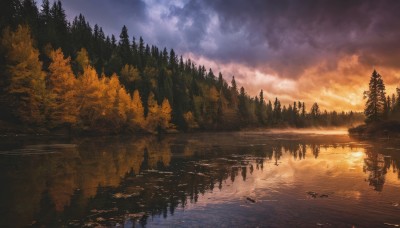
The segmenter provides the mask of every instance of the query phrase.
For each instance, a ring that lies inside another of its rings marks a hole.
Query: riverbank
[[[398,121],[391,120],[389,121],[384,121],[368,124],[359,125],[359,126],[352,128],[348,129],[349,134],[352,136],[365,137],[369,138],[370,137],[388,137],[390,138],[395,137],[399,137],[400,135],[400,122]]]

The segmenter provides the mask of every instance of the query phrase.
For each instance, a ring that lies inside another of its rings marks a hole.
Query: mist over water
[[[290,128],[286,129],[273,129],[265,131],[268,133],[279,134],[299,134],[318,135],[347,135],[348,133],[348,129],[346,128],[309,128],[303,129],[293,128]]]

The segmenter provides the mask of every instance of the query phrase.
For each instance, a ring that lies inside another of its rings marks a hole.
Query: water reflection
[[[2,143],[0,159],[0,180],[3,186],[0,191],[1,203],[1,227],[19,227],[28,225],[53,227],[58,226],[89,226],[125,224],[145,225],[152,218],[159,216],[165,218],[183,208],[190,209],[193,205],[210,204],[222,204],[248,197],[257,198],[266,202],[273,196],[279,198],[278,192],[287,192],[291,194],[283,196],[290,202],[291,197],[306,197],[305,192],[311,190],[328,191],[330,185],[339,185],[335,191],[336,196],[355,200],[360,198],[363,191],[384,192],[384,185],[389,181],[399,190],[399,164],[398,145],[388,146],[380,142],[374,143],[354,142],[346,136],[328,137],[285,135],[266,135],[258,133],[233,133],[231,134],[197,134],[186,136],[169,136],[160,140],[154,137],[120,138],[97,138],[54,140],[31,141],[10,143]],[[361,186],[358,190],[352,186],[354,178],[367,181],[366,186],[373,186],[369,190]],[[386,178],[391,174],[396,174],[396,178]]]

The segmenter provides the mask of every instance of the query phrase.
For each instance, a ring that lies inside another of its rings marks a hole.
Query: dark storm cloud
[[[220,21],[220,29],[228,36],[243,28],[244,34],[241,38],[242,42],[227,43],[223,40],[218,41],[218,49],[224,50],[228,48],[237,49],[236,54],[217,50],[213,53],[209,53],[212,57],[226,61],[236,61],[259,67],[263,65],[271,68],[282,76],[289,76],[294,77],[300,74],[303,69],[323,59],[329,62],[328,68],[334,68],[336,60],[342,56],[355,54],[359,55],[362,62],[373,65],[390,65],[398,67],[400,63],[394,60],[400,58],[400,1],[328,1],[264,0],[246,1],[234,0],[229,2],[221,0],[211,0],[204,4],[217,14]]]
[[[250,1],[240,0],[179,0],[173,1],[151,0],[84,0],[63,0],[63,4],[69,16],[83,13],[92,25],[96,23],[103,27],[106,33],[113,33],[118,37],[122,25],[127,25],[131,35],[144,37],[146,42],[163,47],[173,48],[180,53],[192,53],[220,63],[238,63],[283,77],[297,78],[306,69],[323,61],[320,71],[331,71],[335,69],[339,60],[346,56],[357,55],[361,63],[365,65],[400,68],[400,1],[392,0],[375,1],[371,0],[334,0],[330,1],[320,0],[254,0]]]

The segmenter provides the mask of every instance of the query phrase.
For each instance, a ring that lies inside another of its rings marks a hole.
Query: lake
[[[162,138],[150,136],[81,138],[75,139],[51,137],[0,137],[0,227],[57,227],[64,226],[73,227],[122,226],[128,227],[155,226],[180,227],[330,227],[394,227],[400,225],[400,141],[395,139],[358,140],[336,131],[324,134],[293,132],[270,132],[256,131],[229,133],[201,133],[168,135]]]

